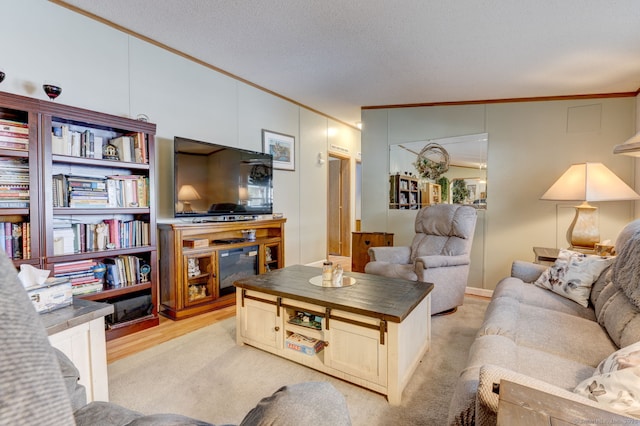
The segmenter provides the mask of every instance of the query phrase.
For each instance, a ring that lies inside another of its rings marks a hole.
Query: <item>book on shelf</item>
[[[109,207],[149,207],[149,188],[148,177],[140,175],[113,175],[108,177],[107,184],[107,192],[109,195]]]
[[[116,147],[118,152],[118,156],[120,161],[129,162],[133,162],[135,158],[133,137],[128,136],[120,136],[110,140],[110,144]]]
[[[99,159],[103,159],[102,155],[104,143],[104,139],[100,136],[94,135],[94,141],[93,158]]]
[[[0,200],[0,208],[28,208],[30,203],[28,202],[30,201],[4,201]]]
[[[29,134],[29,128],[27,123],[6,119],[0,119],[0,130],[3,131],[22,134]]]
[[[0,137],[4,137],[15,138],[21,140],[28,140],[29,136],[27,131],[27,133],[19,133],[12,131],[2,130],[0,127]]]
[[[72,285],[72,295],[77,296],[84,295],[99,292],[104,290],[104,284],[102,279],[94,279],[93,281],[82,284]]]
[[[4,251],[7,256],[8,257],[15,260],[22,259],[30,259],[30,245],[28,249],[27,246],[30,240],[30,224],[27,222],[0,222],[0,250]]]
[[[120,256],[105,258],[104,262],[106,266],[106,282],[109,287],[117,287],[134,285],[141,282],[140,267],[141,263],[147,264],[144,260],[136,256],[130,255],[120,255]]]
[[[29,136],[27,135],[22,135],[12,134],[9,132],[0,132],[0,141],[7,142],[11,142],[23,145],[28,145],[29,143]]]
[[[148,222],[135,219],[125,220],[110,218],[97,223],[76,223],[70,224],[63,222],[54,226],[54,254],[80,253],[89,252],[100,250],[138,247],[150,244],[151,227]],[[70,238],[71,244],[66,240]]]
[[[75,250],[75,235],[71,226],[69,226],[54,228],[52,232],[53,232],[53,249],[54,255],[74,254]]]
[[[103,290],[103,280],[97,277],[93,269],[97,264],[96,260],[88,259],[79,261],[65,262],[55,264],[53,268],[54,278],[67,280],[71,283],[73,295],[78,295],[91,293]]]
[[[102,207],[117,208],[149,207],[149,180],[147,176],[137,175],[115,175],[102,178],[96,177],[87,177],[58,174],[52,176],[53,207],[98,208]]]
[[[53,268],[54,275],[61,275],[80,271],[84,271],[92,268],[96,265],[96,261],[89,259],[84,260],[56,263]]]
[[[75,156],[77,157],[81,156],[81,142],[80,133],[75,131],[69,133],[69,141],[68,141],[70,149],[71,156]]]
[[[92,131],[87,129],[81,132],[69,129],[69,126],[65,124],[60,125],[55,123],[52,127],[52,153],[54,154],[98,159],[102,159],[103,137],[97,135]]]
[[[28,142],[26,143],[17,142],[13,141],[8,141],[0,137],[0,149],[19,150],[24,151],[28,150]]]
[[[28,160],[24,158],[9,157],[3,156],[5,157],[0,157],[0,163],[3,168],[22,169],[28,170]]]
[[[138,163],[148,164],[148,145],[146,139],[146,134],[142,132],[137,132],[130,135],[133,139],[134,153],[134,161]]]

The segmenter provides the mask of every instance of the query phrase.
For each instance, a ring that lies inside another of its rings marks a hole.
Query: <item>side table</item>
[[[352,262],[351,267],[351,271],[356,272],[364,272],[364,267],[370,260],[368,253],[368,248],[372,247],[387,246],[393,246],[393,233],[377,232],[352,232],[352,254],[351,258]]]
[[[79,383],[84,386],[86,390],[87,402],[109,400],[107,363],[106,358],[105,316],[113,313],[114,308],[112,304],[96,302],[75,298],[73,304],[67,307],[45,313],[39,314],[47,331],[51,345],[65,354],[74,364],[79,371]]]
[[[535,256],[534,262],[539,264],[546,265],[553,265],[558,257],[560,249],[553,248],[537,247],[533,247],[533,251]]]
[[[497,418],[497,426],[559,425],[613,425],[636,424],[633,418],[564,398],[516,383],[501,379],[499,386],[499,400]]]

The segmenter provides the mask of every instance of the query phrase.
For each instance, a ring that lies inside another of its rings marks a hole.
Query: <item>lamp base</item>
[[[567,239],[570,244],[570,248],[574,248],[578,250],[594,250],[595,244],[600,242],[598,219],[598,208],[590,205],[585,201],[580,206],[575,206],[576,214],[567,232]]]
[[[188,201],[183,201],[183,213],[193,213],[192,206],[191,208],[191,203]]]

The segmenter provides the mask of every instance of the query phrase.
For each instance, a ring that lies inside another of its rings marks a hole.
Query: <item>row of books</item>
[[[131,255],[123,255],[115,257],[105,258],[104,263],[106,266],[106,284],[110,287],[118,287],[134,285],[149,281],[150,268],[144,259]]]
[[[29,129],[27,123],[5,119],[0,119],[0,149],[24,150],[28,150],[29,146]]]
[[[29,175],[29,164],[27,159],[11,157],[0,157],[0,208],[28,208],[30,204],[30,199],[29,184],[30,180]]]
[[[54,279],[67,279],[71,282],[72,288],[72,293],[74,296],[92,293],[102,291],[104,287],[104,271],[97,271],[99,263],[91,259],[61,263],[55,264],[53,268]]]
[[[55,225],[53,230],[54,254],[59,255],[78,253],[109,249],[117,249],[150,245],[150,226],[148,222],[136,220],[105,219],[101,222],[96,224],[90,223],[59,223]]]
[[[77,176],[60,174],[52,175],[53,207],[96,208],[118,208],[149,207],[149,180],[147,176],[135,175],[115,175],[102,178],[98,177]]]
[[[136,132],[107,140],[88,129],[83,131],[71,130],[67,124],[54,124],[52,128],[52,153],[55,154],[89,158],[117,160],[127,162],[131,162],[148,164],[148,143],[146,139],[146,135],[142,132]]]
[[[0,250],[3,250],[10,259],[31,259],[31,228],[29,222],[18,222],[14,223],[10,222],[0,222]]]

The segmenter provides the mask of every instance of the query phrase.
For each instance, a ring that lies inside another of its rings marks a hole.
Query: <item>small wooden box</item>
[[[183,241],[183,247],[192,248],[199,248],[208,247],[209,245],[209,240],[206,238],[184,238]]]

